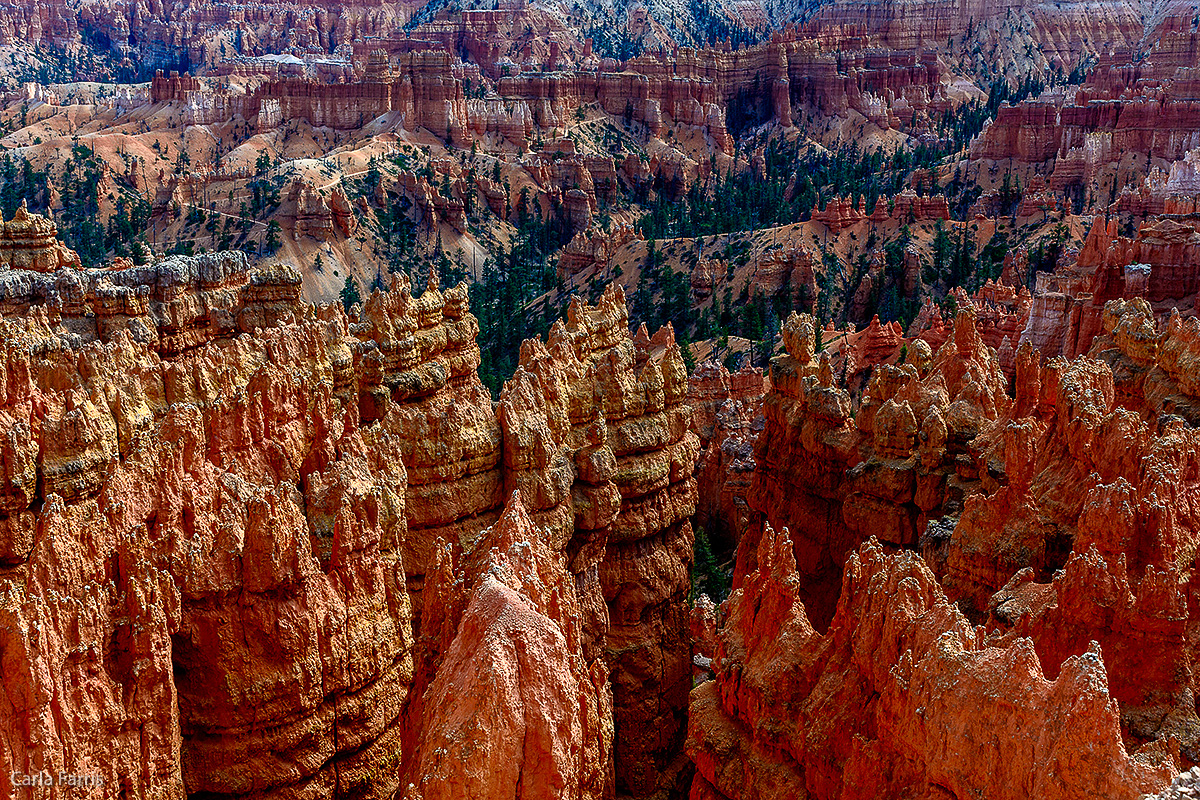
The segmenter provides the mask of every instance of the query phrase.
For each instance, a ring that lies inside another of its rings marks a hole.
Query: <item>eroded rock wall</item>
[[[409,608],[400,548],[404,538],[405,473],[394,441],[380,430],[363,430],[353,396],[337,390],[338,361],[349,354],[344,316],[299,306],[291,280],[278,297],[262,300],[270,275],[251,272],[240,255],[174,260],[127,287],[125,314],[108,316],[98,328],[78,329],[69,304],[33,306],[24,317],[4,318],[5,495],[2,546],[6,680],[4,763],[12,770],[101,774],[104,795],[182,796],[186,790],[231,796],[283,794],[387,796],[398,783],[377,771],[397,749],[399,717],[412,671]],[[83,273],[94,293],[74,298],[82,306],[104,303],[129,275]],[[219,288],[171,294],[176,277],[212,277]],[[233,321],[268,318],[274,327],[239,338]]]
[[[814,631],[797,592],[800,582],[788,534],[767,529],[761,541],[757,568],[729,599],[713,665],[717,677],[693,690],[687,749],[698,767],[692,797],[747,798],[890,796],[936,791],[998,798],[1095,796],[1132,798],[1171,779],[1170,767],[1153,768],[1127,754],[1098,646],[1066,660],[1055,680],[1047,679],[1028,639],[992,647],[947,598],[924,562],[912,552],[889,554],[875,538],[858,548],[847,561],[837,611],[827,634]]]
[[[694,797],[835,796],[919,793],[936,784],[960,796],[1136,796],[1163,787],[1178,770],[1197,763],[1195,681],[1190,648],[1194,589],[1190,578],[1199,528],[1194,513],[1200,443],[1189,420],[1197,392],[1190,374],[1197,326],[1176,316],[1159,325],[1146,299],[1108,301],[1090,356],[1045,359],[1027,342],[1015,354],[1011,395],[992,351],[964,313],[936,356],[909,350],[910,372],[887,364],[876,367],[860,404],[836,389],[828,361],[814,358],[807,319],[794,318],[784,327],[785,355],[775,358],[751,499],[763,519],[762,533],[740,545],[734,594],[708,626],[717,623],[713,679],[693,691],[688,748],[698,770]],[[946,758],[960,734],[973,742],[978,762]],[[840,651],[870,655],[859,667]],[[1084,770],[1063,767],[1097,758]],[[977,712],[999,702],[1007,711]],[[801,533],[773,532],[794,524]]]
[[[749,525],[751,515],[748,496],[755,471],[754,445],[765,424],[763,401],[770,388],[770,380],[757,369],[748,365],[733,374],[716,362],[701,363],[689,379],[688,402],[694,410],[696,432],[701,444],[701,455],[697,465],[698,499],[696,522],[723,545],[733,547]]]
[[[749,498],[756,517],[739,547],[735,586],[753,569],[756,541],[764,519],[777,527],[798,531],[793,537],[804,599],[814,622],[821,628],[832,618],[842,567],[850,553],[871,535],[896,546],[913,546],[930,521],[959,510],[964,499],[982,480],[973,458],[981,421],[998,418],[1007,408],[1006,383],[995,354],[983,344],[972,316],[965,310],[956,321],[953,334],[935,355],[922,339],[910,343],[905,365],[883,364],[874,370],[860,403],[853,402],[850,393],[837,385],[827,353],[814,354],[815,328],[810,316],[792,316],[784,326],[785,353],[772,361],[770,391],[764,399],[765,427],[754,448],[755,472]]]
[[[612,286],[593,307],[574,300],[564,323],[555,323],[546,342],[526,341],[516,375],[504,387],[498,411],[505,434],[506,491],[521,490],[533,515],[555,538],[556,546],[566,554],[578,590],[586,658],[603,660],[611,672],[616,738],[614,759],[617,791],[643,797],[673,786],[686,762],[681,751],[691,670],[691,644],[687,626],[687,601],[692,550],[691,517],[696,507],[695,465],[700,445],[691,429],[692,409],[684,403],[688,378],[670,326],[650,337],[643,328],[630,338],[623,290]]]
[[[530,340],[498,406],[478,380],[477,323],[468,311],[466,285],[414,295],[406,280],[367,298],[354,314],[299,302],[299,277],[285,269],[251,270],[242,255],[218,253],[118,271],[0,272],[1,419],[7,432],[0,448],[0,587],[5,689],[3,763],[9,771],[102,773],[105,797],[141,795],[431,797],[461,789],[447,747],[489,748],[488,769],[471,771],[473,797],[541,796],[606,797],[621,789],[649,795],[679,779],[691,656],[686,609],[697,454],[682,359],[670,330],[631,336],[622,292],[613,288],[592,308],[576,302],[545,344]]]

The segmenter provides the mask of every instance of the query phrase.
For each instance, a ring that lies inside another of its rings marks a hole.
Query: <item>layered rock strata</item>
[[[928,0],[910,0],[893,6],[881,7],[857,0],[839,0],[822,7],[811,27],[817,29],[846,29],[871,38],[886,46],[909,49],[944,46],[949,38],[972,43],[995,61],[1003,64],[994,48],[986,48],[990,37],[999,36],[1012,39],[1008,46],[1022,45],[1038,52],[1042,64],[1070,65],[1085,53],[1095,54],[1132,49],[1138,45],[1148,30],[1144,12],[1134,3],[1114,2],[1100,9],[1084,2],[1068,2],[1049,8],[1033,3],[1015,3],[1002,9],[976,0],[950,6]],[[791,8],[781,4],[781,10]]]
[[[754,445],[765,424],[762,405],[764,397],[770,390],[769,379],[757,369],[748,365],[733,373],[712,361],[702,363],[689,379],[688,402],[694,409],[696,431],[702,447],[697,467],[698,501],[695,522],[713,538],[729,546],[735,545],[748,526],[751,515],[748,496],[753,480],[755,466]]]
[[[10,771],[99,774],[110,798],[135,791],[148,796],[436,796],[459,785],[445,747],[492,747],[488,770],[472,772],[480,796],[511,797],[513,784],[573,797],[605,797],[616,789],[649,795],[679,780],[691,654],[686,605],[698,443],[691,429],[683,362],[670,330],[631,337],[621,291],[609,290],[595,308],[576,303],[545,344],[526,342],[519,369],[496,406],[477,377],[479,354],[465,284],[443,292],[435,282],[415,298],[406,281],[367,298],[351,320],[339,308],[302,305],[297,274],[281,268],[251,270],[239,253],[173,258],[128,270],[0,271],[4,368],[0,373],[0,416],[8,433],[0,450],[0,589],[7,701],[1,759]],[[447,699],[487,684],[482,662],[516,681],[467,708]],[[498,745],[496,715],[527,743],[519,754]],[[505,714],[522,697],[522,719]]]
[[[693,690],[687,748],[697,767],[691,797],[744,798],[887,796],[937,792],[956,797],[983,796],[996,798],[1097,796],[1132,799],[1170,779],[1170,767],[1153,767],[1129,755],[1122,741],[1116,703],[1108,693],[1104,659],[1097,645],[1066,660],[1056,678],[1047,679],[1028,639],[992,647],[944,595],[928,567],[913,553],[890,554],[873,538],[848,558],[836,613],[827,634],[815,632],[797,592],[801,583],[788,534],[767,529],[760,543],[758,566],[729,600],[713,666],[717,677]]]
[[[186,791],[224,795],[387,796],[398,787],[395,773],[379,772],[397,749],[400,716],[412,670],[409,606],[400,549],[404,538],[405,473],[395,441],[382,430],[361,428],[357,405],[337,379],[351,366],[344,317],[297,303],[298,276],[286,281],[248,270],[241,255],[179,259],[126,273],[56,273],[61,285],[22,315],[3,319],[5,471],[2,572],[5,685],[4,762],[11,770],[78,773],[103,778],[102,796],[182,797]],[[11,302],[14,279],[38,273],[5,273]]]
[[[821,628],[833,617],[839,577],[847,556],[871,535],[896,546],[912,546],[930,521],[961,509],[963,499],[981,484],[974,456],[982,422],[1000,417],[1007,410],[1006,382],[995,355],[982,342],[971,314],[965,310],[956,321],[953,335],[935,355],[922,339],[909,344],[904,365],[882,364],[872,374],[862,401],[854,403],[849,392],[837,385],[827,353],[814,354],[815,330],[811,317],[794,315],[784,325],[785,353],[772,360],[769,391],[764,400],[765,426],[754,447],[755,473],[749,496],[754,517],[739,547],[735,584],[752,570],[763,519],[794,531],[795,560],[804,579],[800,590],[811,618]]]
[[[651,339],[643,330],[631,339],[623,292],[616,287],[608,289],[594,308],[575,300],[565,321],[554,324],[546,342],[525,341],[516,373],[503,389],[495,414],[501,434],[501,457],[497,475],[505,492],[520,492],[524,507],[571,581],[572,649],[577,647],[587,674],[612,692],[608,744],[613,745],[607,787],[643,796],[672,786],[685,763],[681,754],[691,657],[686,608],[692,540],[690,521],[696,502],[694,467],[700,446],[690,429],[691,409],[683,403],[686,384],[682,358],[668,326]],[[469,597],[457,576],[480,550],[468,519],[442,530],[423,529],[409,516],[410,540],[428,543],[434,560],[419,560],[440,575],[438,587],[425,600],[411,720],[419,708],[427,720],[440,690],[438,664],[446,653]],[[453,572],[458,601],[446,601],[446,570]],[[425,781],[419,762],[405,767],[406,781]]]
[[[409,534],[402,543],[407,582],[414,595],[415,626],[419,635],[422,604],[417,601],[425,574],[434,566],[436,541],[472,538],[495,521],[503,501],[502,450],[501,430],[488,393],[478,377],[479,350],[475,340],[479,325],[468,309],[465,284],[443,292],[434,278],[420,296],[414,297],[405,278],[390,292],[375,292],[364,301],[359,321],[348,326],[354,341],[353,363],[347,365],[348,388],[356,393],[361,419],[384,426],[395,439],[408,475],[405,512]]]
[[[860,405],[835,387],[828,361],[814,359],[807,320],[794,317],[783,329],[787,353],[774,359],[750,506],[761,515],[742,542],[712,666],[715,679],[693,691],[688,749],[698,769],[693,796],[718,797],[921,793],[934,783],[960,796],[1074,796],[1082,792],[1130,798],[1159,788],[1200,756],[1190,644],[1196,462],[1200,446],[1190,419],[1198,393],[1189,374],[1199,330],[1177,316],[1159,326],[1147,300],[1110,300],[1090,357],[1043,359],[1028,342],[1014,356],[1013,396],[1008,394],[996,357],[964,314],[935,358],[909,349],[910,377],[891,364],[876,367]],[[990,715],[957,716],[960,708],[1039,708],[1033,719],[998,723],[985,734],[968,732]],[[985,768],[938,762],[958,735],[969,737]],[[875,679],[838,654],[868,652]],[[940,504],[905,528],[906,515],[925,509],[931,486]],[[921,611],[905,622],[894,615],[917,597]],[[1061,714],[1086,714],[1064,739]],[[911,467],[915,492],[900,496],[901,476]],[[1099,757],[1084,775],[1060,765]],[[941,619],[924,640],[912,625]],[[773,533],[796,524],[801,534]]]
[[[790,128],[793,106],[812,106],[831,116],[856,112],[884,128],[924,129],[934,115],[963,101],[934,53],[866,48],[861,38],[845,35],[825,50],[794,29],[779,32],[772,41],[739,50],[677,48],[673,52],[641,56],[622,63],[584,64],[546,72],[531,64],[524,69],[494,56],[481,58],[474,73],[451,54],[465,52],[458,42],[437,43],[407,38],[378,41],[363,81],[332,82],[306,77],[279,77],[273,73],[250,91],[233,90],[222,82],[160,72],[151,82],[151,101],[182,106],[193,124],[213,124],[239,114],[262,130],[276,126],[280,120],[304,118],[314,125],[349,130],[386,115],[396,114],[407,129],[425,128],[446,141],[464,148],[492,133],[526,151],[533,131],[561,128],[585,105],[594,104],[609,114],[642,124],[655,137],[664,134],[668,123],[700,129],[714,148],[731,155],[734,132],[771,120]],[[484,84],[493,90],[480,97],[468,97],[467,83]],[[379,50],[388,51],[388,66],[377,64]],[[483,18],[464,11],[465,25]]]
[[[1028,190],[1015,214],[1019,217],[1075,206],[1091,211],[1131,213],[1141,215],[1195,212],[1195,131],[1200,109],[1196,101],[1198,81],[1194,55],[1200,38],[1194,30],[1180,35],[1146,36],[1146,53],[1133,48],[1105,56],[1073,94],[1058,88],[1013,105],[1002,106],[971,145],[970,157],[1016,174]],[[1139,156],[1139,165],[1131,170],[1133,153]],[[1169,14],[1158,23],[1177,21]],[[1172,49],[1182,44],[1182,52]]]
[[[621,792],[644,796],[669,787],[683,765],[680,753],[691,670],[686,605],[692,544],[691,518],[696,506],[695,466],[700,444],[691,429],[691,408],[685,404],[686,370],[669,325],[651,338],[643,328],[631,339],[627,332],[628,318],[622,289],[610,286],[594,308],[573,301],[566,322],[554,325],[546,343],[525,342],[517,373],[503,390],[498,414],[505,432],[506,488],[520,488],[536,518],[553,531],[570,558],[585,619],[585,651],[592,657],[603,656],[612,672],[616,734],[616,786]]]

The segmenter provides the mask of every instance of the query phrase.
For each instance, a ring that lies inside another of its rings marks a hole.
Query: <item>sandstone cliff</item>
[[[612,671],[618,790],[644,796],[669,787],[683,766],[680,751],[691,671],[687,611],[692,541],[691,517],[697,504],[694,469],[700,445],[691,429],[691,408],[685,404],[686,370],[669,325],[650,338],[643,327],[630,339],[623,291],[609,288],[595,308],[573,301],[566,323],[554,326],[545,348],[530,341],[523,348],[517,374],[502,393],[500,413],[508,442],[538,444],[530,453],[506,455],[514,487],[535,478],[539,509],[560,503],[563,488],[569,487],[575,531],[567,545],[577,583],[588,595],[584,606],[595,613],[594,635]],[[528,401],[545,409],[543,414],[517,412]],[[564,487],[562,470],[577,477]],[[573,526],[568,516],[564,540]]]
[[[215,78],[202,79],[161,72],[151,82],[151,102],[171,104],[184,111],[193,124],[216,124],[239,114],[262,131],[288,120],[304,119],[313,125],[351,131],[381,118],[411,131],[425,128],[444,141],[465,149],[493,134],[521,151],[528,150],[533,133],[564,129],[575,114],[590,104],[612,116],[643,125],[649,135],[664,138],[669,127],[698,131],[711,149],[731,156],[736,134],[770,120],[791,129],[793,107],[811,107],[828,116],[860,115],[884,129],[927,130],[933,117],[962,103],[966,98],[934,53],[875,47],[856,35],[832,33],[826,50],[794,28],[778,32],[770,41],[737,50],[684,47],[618,62],[559,64],[551,71],[534,62],[514,63],[499,51],[508,44],[493,15],[511,15],[511,10],[458,13],[459,31],[451,35],[434,25],[429,39],[386,36],[374,41],[359,81],[315,75],[282,75],[274,61],[237,69],[260,77],[248,88]],[[475,49],[473,70],[453,55]],[[467,96],[472,85],[487,89],[480,95]],[[375,23],[390,23],[385,12]]]
[[[606,784],[598,778],[589,783],[595,791],[614,784],[621,792],[643,796],[672,786],[684,765],[681,749],[691,670],[686,606],[692,538],[690,520],[696,505],[694,469],[699,447],[690,427],[690,408],[683,404],[686,383],[682,359],[668,327],[651,339],[642,331],[630,338],[624,296],[618,287],[608,289],[594,308],[577,301],[570,306],[566,323],[555,323],[546,342],[525,341],[517,372],[505,386],[495,413],[502,433],[501,481],[505,492],[518,492],[553,556],[570,578],[572,631],[567,638],[593,684],[611,692],[610,711],[609,733],[594,765],[600,778],[615,764]],[[473,596],[459,588],[458,601],[446,601],[444,586],[425,599],[420,660],[415,683],[427,719],[440,690],[437,662],[452,650],[453,622]],[[418,529],[410,515],[410,539],[433,549],[443,585],[452,564],[460,565],[481,549],[467,519],[448,530]],[[421,763],[407,767],[408,781],[424,780]]]
[[[1109,301],[1090,357],[1044,359],[1028,342],[1013,355],[1013,393],[967,311],[935,355],[911,342],[906,366],[876,365],[860,403],[838,387],[828,357],[815,358],[811,321],[796,316],[783,327],[786,353],[774,359],[750,502],[756,516],[739,546],[734,593],[718,619],[714,680],[693,691],[688,747],[698,771],[693,797],[828,796],[917,792],[934,783],[962,796],[1072,796],[1089,793],[1128,798],[1163,786],[1178,767],[1195,763],[1197,724],[1189,642],[1192,590],[1187,575],[1194,559],[1197,440],[1190,422],[1198,389],[1189,375],[1198,326],[1176,315],[1160,326],[1146,299]],[[982,739],[970,732],[985,716],[973,712],[998,701],[1005,708],[1040,709],[1029,721],[1001,723]],[[969,736],[983,769],[940,757],[956,751],[956,736]],[[1066,736],[1059,714],[1088,714]],[[1101,755],[1095,766],[1079,771],[1056,766]],[[921,610],[902,623],[896,615],[912,601]],[[841,652],[872,654],[862,668]],[[931,626],[926,640],[913,625]],[[1021,696],[1017,707],[998,697]]]
[[[687,749],[698,767],[691,797],[748,798],[887,796],[933,792],[996,798],[1100,796],[1129,799],[1170,779],[1170,768],[1155,768],[1126,754],[1115,702],[1108,694],[1104,660],[1097,646],[1066,660],[1056,678],[1048,681],[1027,638],[1002,646],[989,645],[947,598],[923,560],[911,553],[890,554],[872,538],[848,558],[836,613],[826,635],[814,631],[798,595],[799,576],[788,534],[767,529],[760,543],[757,568],[730,598],[714,661],[715,678],[693,690]]]
[[[103,794],[181,797],[186,790],[228,795],[291,793],[388,795],[398,783],[375,772],[396,751],[401,710],[412,671],[409,607],[399,549],[404,537],[405,472],[393,439],[359,426],[358,409],[337,379],[350,366],[344,318],[298,305],[298,277],[249,272],[243,258],[227,255],[180,259],[122,273],[58,273],[39,284],[32,273],[5,272],[4,368],[5,472],[3,563],[6,681],[5,764],[19,771],[45,769],[103,775]],[[271,325],[254,336],[234,336]]]
[[[749,500],[756,518],[739,547],[736,586],[753,567],[756,539],[762,520],[799,532],[793,537],[797,566],[804,579],[800,590],[811,618],[821,628],[832,618],[841,568],[849,554],[871,535],[895,545],[912,546],[929,522],[961,508],[962,500],[981,484],[974,456],[981,425],[1002,415],[1007,409],[1006,382],[994,353],[982,343],[973,318],[965,310],[955,322],[954,334],[935,355],[922,339],[910,343],[905,365],[884,364],[875,370],[860,402],[854,403],[849,392],[837,386],[828,354],[814,354],[815,332],[811,317],[794,315],[784,326],[785,353],[772,361],[770,391],[764,401],[766,425],[755,446],[755,472]]]
[[[367,298],[352,320],[338,307],[313,308],[299,301],[299,276],[283,268],[251,270],[241,254],[215,254],[123,270],[0,271],[1,417],[8,433],[0,450],[0,594],[6,619],[0,641],[6,665],[3,760],[10,770],[100,773],[106,797],[140,795],[432,797],[457,785],[447,747],[492,747],[488,769],[471,773],[481,796],[512,796],[514,784],[556,796],[605,797],[615,788],[648,795],[679,780],[691,654],[686,605],[698,443],[691,429],[683,363],[670,329],[631,337],[621,291],[610,290],[595,308],[576,303],[545,344],[526,342],[519,369],[496,407],[477,377],[479,354],[465,286],[413,295],[406,281]],[[484,662],[513,681],[491,694],[492,681]],[[514,755],[501,728],[528,747]],[[478,705],[453,705],[465,693]]]

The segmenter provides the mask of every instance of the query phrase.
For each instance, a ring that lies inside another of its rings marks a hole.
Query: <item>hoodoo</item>
[[[1200,786],[1200,680],[1196,675],[1200,482],[1200,38],[1196,9],[1178,2],[917,0],[660,4],[504,0],[479,8],[420,0],[267,0],[247,6],[141,0],[60,0],[0,7],[0,785],[9,800],[439,800],[773,800],[777,798],[1189,798]]]

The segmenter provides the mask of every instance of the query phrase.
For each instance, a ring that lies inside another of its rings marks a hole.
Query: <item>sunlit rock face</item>
[[[284,267],[252,268],[241,253],[171,258],[124,270],[0,271],[1,421],[0,568],[7,698],[3,762],[24,773],[46,770],[99,775],[106,798],[137,790],[146,795],[435,797],[468,781],[473,796],[605,797],[638,779],[649,793],[680,779],[691,652],[686,610],[698,441],[692,432],[682,357],[670,331],[630,334],[622,292],[610,289],[595,308],[576,302],[544,343],[530,340],[497,405],[478,380],[477,322],[468,311],[466,285],[413,294],[406,279],[370,296],[353,313],[301,303],[299,276]],[[469,742],[492,753],[484,762],[446,756]]]
[[[1127,753],[1098,644],[1065,659],[1053,680],[1047,678],[1029,638],[991,646],[947,598],[921,558],[910,551],[891,555],[873,538],[848,558],[837,610],[827,633],[815,632],[795,591],[800,581],[789,536],[768,527],[760,543],[758,567],[729,599],[713,665],[717,677],[693,689],[687,748],[697,767],[691,796],[718,798],[884,796],[943,787],[956,795],[1077,797],[1083,794],[1131,798],[1170,779],[1170,766],[1153,768]],[[970,748],[975,757],[964,762],[961,748]]]
[[[1136,797],[1159,789],[1192,760],[1197,722],[1188,638],[1191,588],[1184,569],[1193,562],[1197,528],[1193,516],[1200,446],[1191,423],[1197,390],[1187,368],[1197,336],[1193,319],[1158,322],[1146,299],[1108,301],[1088,357],[1045,359],[1027,342],[1014,353],[1011,390],[968,310],[936,353],[910,344],[906,364],[876,366],[861,401],[839,389],[827,356],[815,352],[812,320],[796,316],[784,325],[785,354],[776,357],[763,407],[767,423],[755,449],[754,524],[740,542],[732,596],[708,625],[702,603],[694,611],[698,644],[714,636],[712,675],[691,694],[688,751],[698,769],[692,795],[713,798],[896,794],[949,785],[956,794]],[[951,756],[958,736],[987,742],[979,770]],[[1063,769],[1064,759],[1093,767]]]
[[[29,212],[23,200],[10,221],[0,221],[0,263],[12,270],[25,270],[46,273],[66,267],[80,267],[79,256],[57,240],[57,228],[52,219]]]
[[[297,275],[250,270],[241,254],[174,259],[123,272],[3,273],[8,306],[3,322],[4,493],[0,576],[5,600],[5,762],[11,769],[100,775],[103,795],[178,797],[197,790],[218,795],[389,795],[398,782],[375,772],[397,749],[400,716],[412,674],[410,615],[402,562],[406,478],[397,443],[380,428],[361,427],[356,398],[342,379],[352,360],[344,315],[299,304]]]

